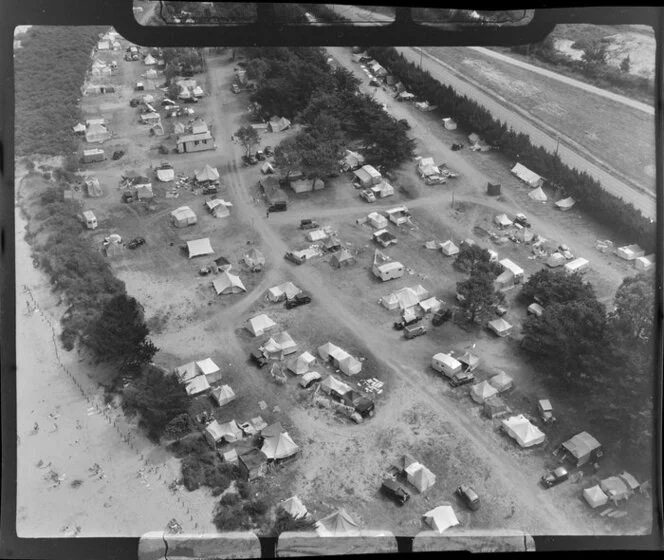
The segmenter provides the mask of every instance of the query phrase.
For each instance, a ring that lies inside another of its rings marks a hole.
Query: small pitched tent
[[[170,213],[171,218],[174,225],[179,228],[185,227],[189,225],[193,225],[197,223],[197,218],[195,213],[187,206],[183,206],[176,209]]]
[[[352,391],[352,388],[346,384],[342,382],[332,375],[330,375],[320,382],[320,387],[323,392],[334,395],[340,398],[351,391]]]
[[[229,208],[232,204],[221,199],[214,199],[206,202],[206,206],[211,213],[215,218],[221,218],[228,217],[230,214]]]
[[[457,124],[453,119],[448,117],[449,118],[443,118],[442,120],[444,124],[444,127],[449,130],[456,130],[457,128]]]
[[[360,535],[359,526],[348,514],[343,508],[336,512],[320,520],[316,524],[316,533],[320,536],[326,537],[330,536],[335,537],[351,537]]]
[[[143,62],[147,65],[155,65],[157,62],[155,58],[150,54],[148,54],[145,58]]]
[[[283,432],[279,434],[271,437],[265,437],[261,449],[262,452],[267,456],[268,460],[281,460],[291,457],[299,452],[299,447],[293,440],[287,432]]]
[[[312,366],[316,363],[316,358],[312,354],[306,351],[299,356],[295,359],[291,360],[287,367],[290,371],[296,375],[302,375],[308,372]]]
[[[284,331],[274,335],[273,339],[278,345],[282,351],[284,355],[288,355],[293,353],[297,350],[297,345],[288,332]]]
[[[529,185],[534,188],[542,186],[544,179],[532,171],[521,164],[517,163],[510,171],[520,179],[525,182]]]
[[[555,268],[564,265],[566,261],[565,257],[559,252],[554,252],[556,253],[551,254],[547,261],[546,260],[546,265],[551,268]]]
[[[212,390],[211,394],[218,406],[223,406],[235,400],[236,396],[232,388],[228,385],[223,385]]]
[[[181,382],[187,382],[191,380],[199,374],[195,362],[191,362],[175,368],[175,373],[178,378]]]
[[[291,127],[291,122],[287,118],[283,117],[279,118],[280,117],[274,117],[269,121],[268,125],[270,132],[280,132],[287,129]]]
[[[228,271],[224,271],[212,282],[217,295],[221,295],[234,294],[247,291],[239,276],[232,274]]]
[[[377,212],[373,212],[368,214],[367,218],[369,222],[372,226],[377,229],[383,229],[387,227],[388,221],[386,217],[382,215]]]
[[[542,189],[541,185],[535,189],[528,194],[528,196],[532,199],[538,201],[545,202],[549,199],[548,198]]]
[[[576,201],[571,197],[567,197],[556,202],[555,205],[558,209],[562,211],[566,211],[572,208],[576,203]]]
[[[511,437],[516,440],[521,447],[529,447],[543,443],[545,436],[540,430],[521,414],[502,420],[501,423],[507,434]]]
[[[503,213],[496,216],[495,217],[495,222],[498,226],[503,227],[508,227],[512,225],[513,225],[513,221],[508,218],[506,214]]]
[[[293,519],[300,519],[306,517],[308,513],[307,509],[296,495],[279,503],[278,507],[290,515]]]
[[[330,261],[333,266],[340,268],[343,266],[348,266],[354,263],[355,259],[352,255],[347,249],[344,248],[339,251],[333,254]]]
[[[634,265],[636,269],[642,271],[646,271],[650,269],[654,266],[655,262],[655,255],[651,253],[651,255],[639,257],[634,260]]]
[[[151,184],[144,184],[137,187],[136,192],[138,200],[149,200],[155,197],[154,196],[153,190]]]
[[[489,382],[485,380],[471,387],[470,394],[471,398],[476,402],[480,404],[484,404],[484,401],[496,395],[498,392]]]
[[[583,257],[579,257],[565,264],[563,268],[566,272],[570,273],[579,272],[585,269],[589,265],[589,261]]]
[[[191,396],[204,392],[210,389],[209,383],[205,375],[198,375],[191,380],[185,385],[185,389],[188,395]]]
[[[229,443],[233,443],[243,438],[242,432],[235,420],[232,420],[223,424],[219,423],[216,419],[204,429],[204,435],[209,444],[214,446],[219,442],[223,440]]]
[[[626,246],[620,247],[616,250],[616,255],[625,260],[631,261],[636,259],[645,255],[645,251],[637,244],[634,244]]]
[[[581,432],[562,444],[562,448],[576,466],[581,466],[587,463],[594,458],[601,456],[602,452],[601,444],[591,435],[587,432]]]
[[[600,482],[600,488],[615,505],[621,500],[629,498],[631,494],[630,490],[623,480],[616,476],[606,478]]]
[[[203,238],[198,240],[188,241],[187,244],[188,253],[190,259],[195,257],[202,256],[214,253],[214,251],[211,246],[209,238]]]
[[[277,326],[277,324],[265,314],[262,314],[249,319],[247,328],[255,337],[261,336]]]
[[[175,177],[175,173],[173,167],[169,164],[164,164],[156,169],[156,175],[158,180],[162,182],[168,182],[173,181]]]
[[[484,405],[484,412],[487,417],[493,419],[508,414],[512,411],[503,400],[498,396],[496,395],[485,400]]]
[[[608,501],[608,497],[602,490],[598,484],[589,488],[583,489],[583,496],[586,501],[590,507],[594,509],[601,506],[605,505]]]
[[[214,361],[210,358],[206,358],[206,359],[196,362],[196,366],[201,374],[205,375],[206,377],[211,376],[221,371],[220,369]]]
[[[262,266],[265,264],[266,260],[262,253],[256,248],[252,248],[243,256],[244,263],[248,266],[252,268]]]
[[[488,327],[498,336],[503,337],[508,336],[512,332],[513,326],[504,319],[503,318],[499,318],[488,323]]]
[[[491,386],[501,393],[513,387],[513,379],[502,370],[500,373],[490,378],[488,382]]]
[[[423,516],[424,521],[435,531],[442,534],[447,528],[459,525],[459,522],[452,507],[448,505],[442,505],[444,506],[439,506],[425,513]]]
[[[108,140],[111,136],[110,132],[107,129],[103,124],[95,123],[91,123],[87,128],[85,134],[86,142],[91,143],[102,143]]]
[[[452,256],[458,254],[460,250],[450,239],[440,244],[441,250],[445,256]]]
[[[208,164],[206,164],[203,169],[195,171],[195,177],[196,181],[200,183],[204,183],[217,182],[220,177],[219,173],[217,169],[212,167]]]
[[[467,351],[464,355],[457,359],[462,364],[462,368],[466,371],[471,372],[475,370],[478,366],[480,362],[480,358]]]
[[[405,469],[408,482],[415,486],[419,492],[423,492],[434,485],[436,481],[436,476],[428,469],[423,465],[419,463],[413,463]]]

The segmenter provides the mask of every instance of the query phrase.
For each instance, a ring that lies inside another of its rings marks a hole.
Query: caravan
[[[85,211],[78,215],[79,221],[87,227],[85,228],[95,230],[98,226],[97,219],[92,211]]]

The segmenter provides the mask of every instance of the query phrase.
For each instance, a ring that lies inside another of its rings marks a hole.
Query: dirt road
[[[626,201],[631,203],[647,217],[654,220],[656,213],[654,185],[644,185],[631,180],[608,162],[596,157],[581,145],[570,138],[563,132],[541,121],[494,92],[476,82],[472,82],[455,69],[425,50],[409,47],[395,47],[409,61],[427,71],[440,82],[452,86],[459,94],[466,95],[485,107],[495,119],[506,123],[517,132],[528,134],[532,143],[543,147],[551,153],[557,153],[563,162],[572,167],[587,173],[600,182],[603,188]],[[350,7],[346,17],[367,18],[369,14],[379,20],[382,16],[371,14],[357,7]]]
[[[322,312],[333,316],[372,352],[380,367],[391,370],[409,395],[428,404],[445,423],[458,439],[464,441],[474,461],[486,464],[501,486],[500,490],[517,499],[519,512],[529,530],[545,534],[573,534],[579,532],[579,526],[549,500],[547,495],[537,488],[534,482],[536,474],[514,476],[523,469],[513,458],[493,448],[490,438],[452,402],[433,396],[428,386],[429,380],[424,372],[419,371],[403,360],[397,347],[379,333],[370,323],[342,305],[335,295],[335,289],[319,271],[305,264],[297,268],[295,272],[298,284],[312,295],[321,307]],[[278,257],[287,251],[288,247],[272,226],[272,222],[249,200],[247,172],[238,169],[236,164],[231,163],[227,180],[233,197],[234,209],[247,223],[252,223],[259,234],[268,253],[276,258],[273,271],[284,266],[293,266],[285,261],[277,264]],[[223,107],[224,92],[228,91],[226,70],[215,59],[210,59],[208,64],[213,91],[221,92],[218,107]],[[388,406],[383,406],[371,425],[356,427],[340,427],[338,432],[349,432],[351,428],[357,438],[364,431],[371,433],[380,424],[391,418]],[[234,129],[229,117],[218,108],[213,116],[218,130]],[[240,155],[237,147],[222,135],[218,139],[220,149],[226,153]],[[223,321],[227,329],[235,329],[235,323]],[[531,481],[524,485],[524,479]]]

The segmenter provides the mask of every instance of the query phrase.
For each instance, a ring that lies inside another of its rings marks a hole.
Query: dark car
[[[451,309],[441,309],[435,313],[432,318],[432,323],[434,326],[438,326],[446,322],[451,319],[453,313]]]
[[[198,99],[197,98],[192,96],[193,97],[186,98],[182,101],[185,103],[198,103]]]
[[[133,194],[130,192],[124,192],[121,198],[123,203],[132,203],[133,201]]]
[[[546,488],[550,488],[563,482],[568,479],[569,475],[568,471],[564,467],[560,466],[541,477],[541,481],[542,485]]]
[[[290,299],[285,302],[285,308],[290,309],[303,305],[307,304],[311,302],[311,297],[305,294],[299,294],[295,295],[292,299]]]
[[[411,326],[406,326],[404,329],[404,335],[406,339],[411,339],[423,335],[427,333],[426,327],[419,325],[415,325]]]
[[[319,227],[318,223],[310,219],[302,219],[300,223],[300,229],[302,230],[315,229]]]
[[[456,493],[472,511],[476,511],[480,506],[480,499],[476,492],[470,487],[466,485],[462,485],[457,488]]]
[[[135,98],[134,98],[130,100],[130,106],[132,107],[136,107],[140,104],[140,100]]]
[[[136,237],[127,244],[127,247],[132,250],[137,248],[145,244],[146,242],[144,238],[140,237]]]
[[[260,349],[256,348],[256,349],[252,350],[250,354],[250,358],[253,363],[259,368],[263,368],[269,362]]]
[[[205,187],[204,187],[202,191],[203,196],[204,195],[208,195],[217,194],[218,190],[217,186],[213,185],[209,185]]]
[[[354,408],[356,412],[360,414],[363,418],[372,417],[375,413],[375,402],[358,392],[353,390],[352,390],[344,395],[343,399],[344,403]]]
[[[387,478],[383,480],[380,490],[383,494],[392,499],[400,506],[404,505],[409,500],[410,496],[406,491],[401,484],[390,478]]]
[[[475,378],[474,374],[466,370],[467,371],[462,371],[455,374],[449,379],[450,384],[452,387],[456,387],[467,384],[472,382]]]
[[[271,212],[275,212],[286,211],[287,209],[287,202],[285,201],[281,201],[273,204],[269,206],[268,210]]]
[[[304,259],[301,258],[297,256],[293,253],[289,251],[284,256],[285,259],[296,264],[300,265],[304,263]]]
[[[407,326],[412,325],[420,321],[421,317],[419,316],[414,317],[414,318],[407,320],[404,318],[397,322],[394,322],[393,327],[394,329],[398,330],[402,330]]]

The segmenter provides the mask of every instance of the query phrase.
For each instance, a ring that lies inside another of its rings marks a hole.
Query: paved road
[[[648,114],[654,116],[655,112],[654,106],[640,102],[618,94],[591,85],[519,60],[483,47],[468,47],[483,54],[524,69],[556,80],[561,82],[620,103]]]
[[[467,96],[486,108],[495,118],[506,123],[517,132],[526,133],[530,138],[532,143],[543,147],[551,153],[558,153],[562,162],[580,171],[587,173],[600,182],[603,188],[609,192],[632,204],[647,217],[654,220],[656,215],[655,192],[617,178],[618,170],[614,170],[612,175],[610,163],[600,161],[590,155],[586,149],[566,136],[562,131],[558,131],[535,118],[477,83],[470,82],[467,77],[463,77],[452,67],[421,49],[408,47],[395,47],[405,58],[416,65],[420,65],[439,81],[452,87],[460,94]],[[355,7],[348,12],[358,11],[355,17],[369,17],[367,12]],[[374,18],[379,19],[384,16],[373,14]]]

